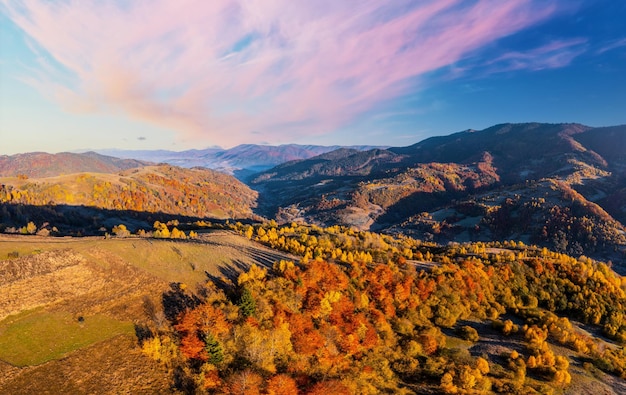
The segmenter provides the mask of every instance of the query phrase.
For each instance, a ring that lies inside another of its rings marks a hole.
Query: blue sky
[[[481,129],[503,122],[576,122],[594,126],[626,124],[626,2],[605,0],[412,0],[374,1],[212,0],[97,1],[93,0],[44,1],[0,0],[0,155],[34,151],[56,152],[85,149],[185,149],[215,146],[229,147],[243,143],[278,144],[360,144],[406,146],[431,136],[447,134],[470,128]]]

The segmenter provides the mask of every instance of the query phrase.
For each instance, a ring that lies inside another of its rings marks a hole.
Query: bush
[[[479,334],[478,334],[477,330],[470,326],[463,326],[457,329],[457,333],[465,340],[473,342],[477,342],[480,338]]]
[[[112,232],[115,236],[120,237],[127,237],[131,234],[124,224],[120,224],[118,225],[113,227]]]

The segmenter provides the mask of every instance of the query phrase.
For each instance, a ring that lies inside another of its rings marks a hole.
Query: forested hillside
[[[329,228],[267,225],[235,226],[242,235],[301,257],[300,262],[277,261],[271,269],[254,266],[231,282],[226,277],[217,282],[208,282],[199,294],[177,287],[170,290],[165,307],[172,326],[167,328],[149,324],[142,342],[144,352],[161,363],[176,387],[188,393],[307,394],[448,393],[496,393],[517,394],[540,393],[619,393],[626,388],[626,356],[623,346],[626,339],[624,279],[614,274],[607,265],[584,257],[578,259],[521,243],[471,243],[442,247],[408,238],[397,238],[336,227]]]
[[[101,155],[91,152],[82,154],[68,153],[51,154],[39,152],[8,156],[0,154],[0,177],[12,177],[23,176],[36,178],[41,177],[50,177],[81,172],[112,173],[132,168],[144,166],[149,163],[131,159],[119,159],[114,157]]]
[[[287,163],[262,173],[251,181],[251,186],[260,192],[259,212],[283,222],[300,221],[326,226],[337,224],[357,227],[361,229],[412,235],[417,238],[445,243],[452,241],[481,241],[514,239],[546,246],[557,251],[577,255],[585,253],[601,259],[622,260],[626,253],[624,191],[626,187],[626,127],[596,128],[575,124],[549,124],[530,123],[497,125],[481,131],[472,130],[428,139],[411,146],[361,152],[340,150],[306,160]]]
[[[120,221],[138,218],[144,223],[132,224],[131,229],[148,226],[162,215],[171,217],[180,216],[199,219],[208,218],[249,218],[254,216],[252,211],[256,203],[257,194],[232,176],[206,169],[185,169],[167,165],[136,168],[116,173],[82,173],[45,178],[11,177],[0,178],[0,202],[3,212],[1,223],[4,229],[24,226],[32,220],[39,229],[46,224],[48,228],[64,228],[68,230],[86,228],[97,229],[102,226],[111,228],[111,220]]]

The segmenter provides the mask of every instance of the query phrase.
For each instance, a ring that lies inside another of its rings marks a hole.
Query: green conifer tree
[[[256,311],[256,302],[253,296],[248,288],[243,288],[238,305],[243,316],[246,317],[250,317],[254,315]]]
[[[224,358],[223,349],[221,345],[217,339],[210,333],[208,333],[205,340],[206,344],[205,348],[207,352],[208,356],[208,362],[212,364],[217,366],[222,362]]]

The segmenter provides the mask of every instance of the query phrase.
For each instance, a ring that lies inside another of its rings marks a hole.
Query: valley
[[[481,131],[472,130],[429,139],[408,147],[366,151],[340,150],[311,159],[287,163],[261,173],[250,181],[250,186],[260,192],[258,212],[285,222],[299,220],[324,226],[337,224],[356,227],[360,229],[411,235],[418,238],[443,243],[458,241],[521,240],[573,255],[585,254],[617,263],[624,261],[626,248],[623,193],[626,145],[624,146],[625,127],[595,128],[574,124],[501,124]]]

